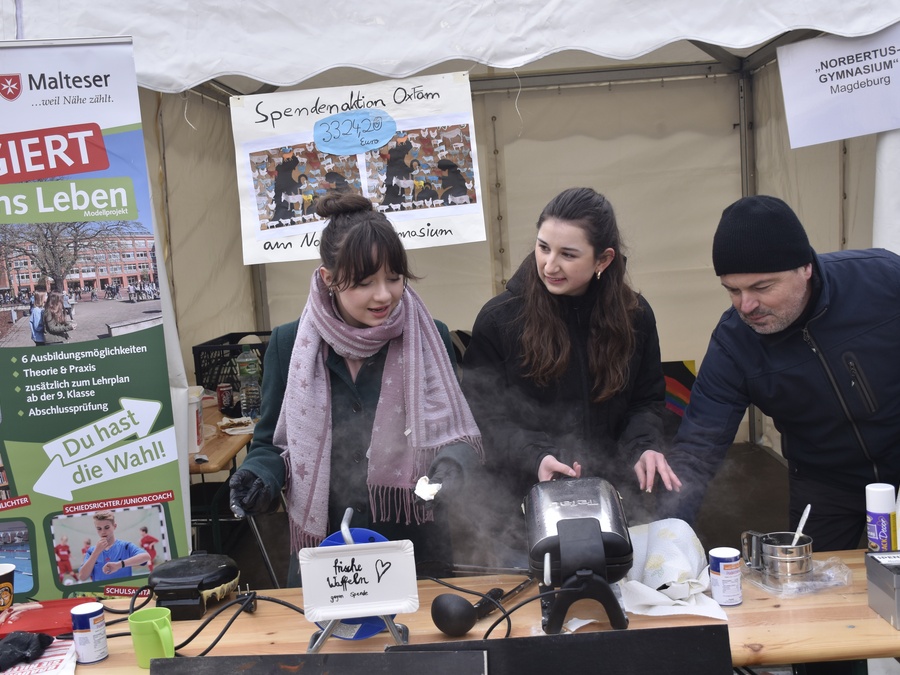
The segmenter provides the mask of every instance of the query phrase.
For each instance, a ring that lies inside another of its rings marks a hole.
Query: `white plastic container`
[[[190,386],[188,389],[188,401],[189,405],[188,416],[188,452],[191,454],[199,453],[204,443],[204,433],[202,403],[203,386]]]
[[[108,652],[104,607],[100,602],[87,602],[71,608],[71,614],[73,629],[73,636],[75,647],[77,664],[92,664],[107,658]]]
[[[866,527],[869,551],[890,551],[896,549],[895,534],[895,514],[897,497],[893,485],[885,483],[871,483],[866,486]]]
[[[742,589],[741,552],[735,548],[727,547],[718,547],[709,550],[709,573],[710,587],[712,598],[722,606],[734,606],[742,603]]]

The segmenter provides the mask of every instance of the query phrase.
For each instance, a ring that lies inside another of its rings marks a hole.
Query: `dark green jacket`
[[[450,561],[449,539],[436,510],[436,521],[422,525],[372,522],[368,498],[366,452],[370,444],[375,412],[380,393],[383,368],[388,348],[387,343],[379,352],[365,361],[354,383],[343,359],[331,348],[326,363],[330,373],[332,417],[332,461],[329,506],[329,532],[337,532],[347,506],[355,509],[350,527],[371,529],[390,539],[409,539],[413,541],[417,561]],[[274,445],[273,437],[283,401],[291,355],[296,337],[299,320],[274,328],[264,356],[261,415],[256,425],[249,452],[241,467],[261,477],[273,494],[277,494],[285,487],[285,463],[279,448]],[[447,325],[434,320],[452,364],[457,365]]]

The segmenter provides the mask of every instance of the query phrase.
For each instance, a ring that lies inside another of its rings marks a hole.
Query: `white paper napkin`
[[[624,608],[630,613],[658,616],[681,614],[691,614],[726,620],[727,615],[717,602],[703,592],[709,588],[708,565],[703,547],[693,530],[686,522],[678,519],[666,519],[629,528],[633,549],[633,565],[626,578],[619,582]]]

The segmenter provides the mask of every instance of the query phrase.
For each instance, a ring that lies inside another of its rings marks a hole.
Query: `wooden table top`
[[[212,426],[215,430],[215,435],[205,440],[199,454],[206,455],[209,461],[205,463],[198,463],[194,461],[195,454],[189,457],[189,474],[208,474],[230,469],[234,459],[241,449],[248,445],[252,438],[252,434],[244,434],[230,435],[220,430],[217,423],[224,417],[217,407],[204,407],[203,412],[204,424]]]
[[[819,560],[838,555],[852,570],[852,585],[791,598],[779,598],[745,581],[742,605],[725,608],[734,665],[757,665],[900,656],[900,633],[868,606],[864,550],[815,555]],[[260,601],[256,614],[240,616],[210,655],[295,654],[305,653],[316,625],[281,605]],[[411,644],[453,641],[435,628],[429,613],[433,599],[449,590],[431,581],[419,582],[419,609],[415,614],[399,615],[396,620],[409,628]],[[109,639],[110,658],[100,663],[78,668],[79,672],[147,673],[136,666],[129,637]],[[394,642],[387,631],[366,640],[328,639],[320,653],[359,652],[379,652]],[[630,614],[629,630],[722,623],[713,619],[688,615],[657,617]],[[540,604],[535,601],[514,613],[512,637],[542,636]],[[566,618],[596,619],[578,632],[611,630],[603,607],[592,600],[581,600],[571,606]],[[494,587],[512,590],[524,577],[494,575],[449,580],[458,586],[483,592]],[[196,655],[205,648],[231,615],[230,610],[216,619],[193,643],[179,651],[185,655]],[[302,606],[302,589],[283,589],[260,593]],[[200,622],[178,621],[174,623],[176,645],[188,637]],[[465,637],[480,638],[498,615],[487,616]],[[497,626],[489,638],[501,639],[505,632],[504,625]],[[537,593],[534,585],[508,604]],[[111,633],[121,631],[122,624],[107,629]],[[123,601],[112,601],[110,605],[128,605]]]

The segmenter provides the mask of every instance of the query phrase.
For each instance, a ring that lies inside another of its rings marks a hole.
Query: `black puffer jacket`
[[[780,333],[761,336],[745,325],[733,307],[726,311],[715,328],[668,462],[685,485],[671,514],[690,521],[699,509],[707,484],[721,464],[750,403],[772,418],[782,437],[782,452],[789,462],[791,474],[861,495],[869,482],[899,483],[900,475],[900,257],[886,250],[870,249],[814,255],[814,274],[821,286],[817,299],[802,319]]]
[[[520,500],[537,480],[537,469],[542,458],[549,453],[566,463],[578,460],[583,465],[583,476],[602,476],[618,487],[638,484],[632,466],[646,449],[661,450],[665,388],[655,318],[649,304],[640,296],[640,312],[635,326],[636,348],[630,360],[627,387],[609,400],[599,404],[591,401],[592,378],[588,365],[590,315],[599,284],[593,280],[585,296],[576,297],[558,296],[573,347],[568,369],[558,382],[543,388],[524,376],[521,354],[522,320],[524,282],[520,271],[510,280],[505,291],[488,302],[476,318],[471,339],[464,356],[463,388],[483,435],[489,468],[511,488],[514,498]]]

